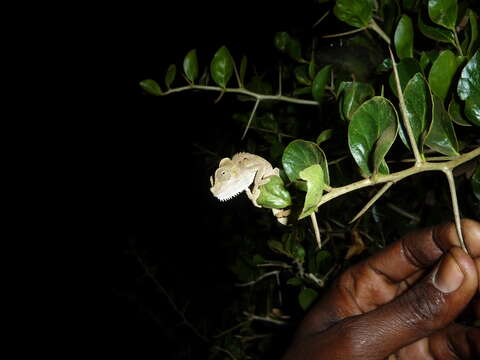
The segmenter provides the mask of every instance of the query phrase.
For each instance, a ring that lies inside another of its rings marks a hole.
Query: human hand
[[[462,230],[465,243],[470,255],[461,250],[454,224],[445,224],[411,233],[364,261],[351,267],[338,277],[326,295],[315,304],[301,323],[293,342],[283,360],[306,359],[399,359],[480,359],[480,328],[470,328],[454,322],[458,315],[472,302],[476,317],[480,320],[480,299],[472,300],[480,294],[480,223],[472,220],[462,220]]]

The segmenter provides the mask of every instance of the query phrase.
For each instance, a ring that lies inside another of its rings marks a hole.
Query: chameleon
[[[211,186],[210,190],[215,197],[221,201],[227,201],[244,191],[254,206],[261,207],[257,202],[260,192],[260,186],[269,182],[269,176],[279,176],[279,169],[274,167],[265,159],[257,155],[244,152],[236,153],[232,158],[224,158],[220,161],[218,169],[215,172],[214,177],[210,177]],[[286,225],[290,210],[272,209],[273,213],[279,222]],[[249,187],[253,184],[252,188]]]

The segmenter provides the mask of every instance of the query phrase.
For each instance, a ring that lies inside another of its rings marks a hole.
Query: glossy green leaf
[[[309,86],[311,85],[311,81],[310,77],[308,73],[308,65],[303,64],[296,67],[295,67],[294,71],[295,77],[298,82],[303,85]]]
[[[189,81],[193,83],[197,77],[199,72],[199,67],[198,62],[197,53],[196,49],[191,49],[187,54],[184,59],[183,64],[183,69],[186,76]]]
[[[373,0],[337,0],[334,7],[333,11],[336,17],[342,21],[352,26],[359,28],[368,26],[368,25],[372,19],[373,14],[374,4]]]
[[[147,93],[158,96],[162,95],[162,91],[158,83],[154,80],[151,79],[148,79],[141,81],[139,84]]]
[[[471,125],[464,117],[459,103],[457,102],[456,101],[454,97],[452,97],[448,107],[448,112],[452,120],[457,124],[463,126],[471,126]]]
[[[434,94],[438,96],[444,101],[446,98],[451,85],[453,79],[461,62],[461,59],[457,58],[453,52],[449,50],[443,50],[439,55],[433,63],[428,76],[428,81],[430,85],[431,90]]]
[[[317,136],[316,144],[319,145],[323,142],[327,141],[328,140],[332,137],[333,133],[333,129],[327,129],[323,131],[322,131],[318,137]]]
[[[410,79],[417,73],[421,72],[421,68],[417,61],[412,58],[403,58],[397,65],[397,69],[399,77],[401,89],[404,91],[405,87]],[[397,97],[397,89],[394,76],[393,70],[389,77],[389,84],[392,91]]]
[[[472,96],[468,98],[467,99],[465,103],[465,114],[470,122],[477,126],[480,126],[480,95],[478,96]]]
[[[477,165],[476,169],[471,179],[472,188],[475,196],[476,196],[479,201],[480,201],[480,165]]]
[[[299,178],[306,181],[307,191],[303,208],[301,213],[298,219],[301,219],[315,212],[322,197],[323,191],[325,185],[322,167],[319,164],[315,164],[303,170],[299,174]]]
[[[327,85],[330,80],[330,77],[332,65],[326,65],[317,73],[313,81],[312,86],[312,95],[315,100],[319,102],[321,101],[324,95],[326,85]]]
[[[397,55],[400,59],[407,58],[413,58],[413,41],[414,33],[412,20],[409,16],[404,14],[400,19],[396,28],[394,36],[394,42],[395,48]]]
[[[431,99],[430,92],[426,81],[421,73],[417,73],[408,82],[404,92],[404,97],[407,117],[420,153],[423,153],[423,144],[425,133],[428,127],[427,121]],[[407,140],[407,136],[401,132],[401,139],[410,150],[410,142]]]
[[[259,188],[260,192],[259,196],[257,199],[257,203],[263,207],[267,208],[271,208],[280,209],[290,206],[292,204],[291,199],[289,192],[285,189],[283,181],[280,176],[271,176],[269,182],[260,186]]]
[[[457,92],[461,100],[465,100],[469,97],[480,96],[480,55],[478,50],[474,55],[468,62],[463,69],[461,73],[457,88]]]
[[[420,13],[419,12],[418,21],[418,27],[421,33],[425,36],[436,41],[447,43],[454,45],[455,44],[454,33],[450,30],[444,28],[433,26],[428,25],[423,21]]]
[[[225,88],[233,73],[233,60],[231,54],[225,46],[222,46],[215,54],[210,66],[210,70],[212,78],[216,84],[223,88]]]
[[[478,23],[478,17],[476,13],[471,9],[468,9],[467,11],[469,18],[470,39],[467,51],[467,56],[471,56],[476,51],[478,46],[477,42],[479,34]]]
[[[394,141],[398,130],[398,116],[396,110],[389,100],[383,97],[376,96],[362,104],[353,115],[352,119],[349,124],[348,133],[349,148],[357,164],[360,168],[363,177],[367,177],[378,172],[382,174],[388,174],[389,170],[384,158]]]
[[[431,20],[435,23],[453,31],[455,31],[455,27],[457,18],[458,8],[457,4],[457,0],[428,0],[428,13]]]
[[[168,90],[175,79],[176,73],[176,66],[175,64],[171,64],[168,68],[165,77],[165,84]]]
[[[307,310],[314,302],[317,298],[318,296],[318,292],[310,288],[305,288],[299,293],[298,300],[300,305],[303,310]]]
[[[319,163],[323,171],[325,184],[329,185],[329,176],[327,160],[323,151],[318,146],[318,145],[312,142],[303,140],[293,140],[285,149],[282,158],[282,164],[286,174],[290,181],[293,182],[298,181],[301,171],[311,166]]]
[[[372,85],[367,83],[357,82],[350,82],[345,85],[342,93],[342,97],[339,103],[340,105],[340,114],[343,120],[350,121],[354,112],[358,109],[359,106],[367,100],[371,98],[375,95],[375,91]]]
[[[447,111],[446,111],[442,100],[436,95],[432,94],[432,120],[425,141],[425,145],[438,152],[448,156],[458,156],[458,143],[451,118]]]

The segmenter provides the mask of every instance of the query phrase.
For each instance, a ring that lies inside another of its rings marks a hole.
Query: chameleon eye
[[[231,176],[230,171],[221,168],[217,170],[216,174],[216,178],[223,180],[227,180],[230,179]]]

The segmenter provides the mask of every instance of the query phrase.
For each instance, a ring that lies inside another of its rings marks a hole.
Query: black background
[[[202,344],[182,322],[167,299],[146,275],[136,258],[137,251],[149,266],[154,266],[158,280],[169,291],[179,307],[189,304],[188,316],[212,317],[212,322],[217,321],[221,310],[235,294],[232,285],[236,279],[227,271],[228,264],[223,259],[221,240],[226,234],[218,232],[214,224],[220,212],[231,211],[230,205],[220,204],[209,192],[209,177],[213,169],[206,168],[201,156],[195,155],[195,144],[208,148],[213,147],[219,137],[226,137],[241,149],[240,137],[242,129],[230,123],[235,99],[225,99],[214,105],[217,94],[184,93],[163,98],[146,95],[137,84],[143,79],[153,78],[162,86],[166,69],[171,62],[177,65],[177,86],[182,85],[181,73],[183,58],[190,49],[197,48],[201,69],[205,66],[219,47],[225,44],[237,60],[244,54],[260,69],[275,67],[273,40],[275,32],[311,26],[322,14],[310,10],[315,8],[313,2],[299,6],[292,1],[247,1],[236,2],[218,1],[196,2],[158,2],[154,5],[117,8],[107,12],[103,32],[98,38],[101,51],[108,52],[104,70],[112,74],[113,81],[106,83],[100,78],[96,84],[109,100],[101,119],[101,139],[106,147],[100,163],[100,173],[108,172],[106,191],[112,195],[111,203],[117,220],[111,233],[115,233],[107,251],[112,260],[105,283],[110,296],[102,315],[101,333],[107,340],[106,353],[131,354],[137,358],[169,358],[188,342],[198,353],[192,358],[203,358]]]

